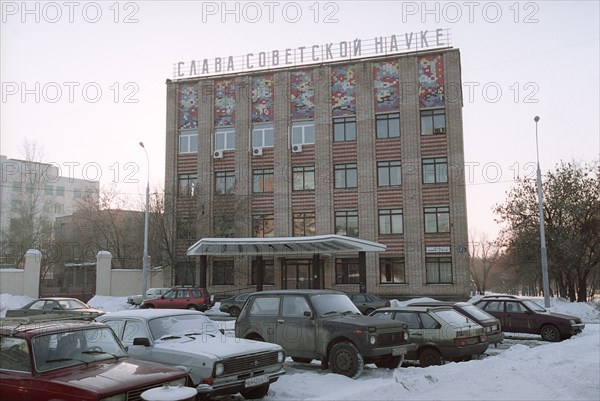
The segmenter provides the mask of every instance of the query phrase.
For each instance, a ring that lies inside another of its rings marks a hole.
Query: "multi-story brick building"
[[[465,191],[460,57],[457,49],[447,48],[430,51],[391,55],[221,75],[167,80],[166,192],[172,195],[171,211],[176,223],[176,245],[181,275],[186,268],[194,270],[198,260],[185,254],[188,247],[203,237],[285,237],[339,234],[385,244],[386,252],[367,254],[367,291],[390,297],[426,295],[442,298],[465,298],[469,292],[466,201]],[[209,257],[207,285],[214,294],[234,292],[253,286],[253,256],[231,258]],[[313,259],[277,257],[266,260],[264,282],[267,288],[291,288],[312,286]],[[359,275],[357,257],[329,254],[320,256],[320,287],[357,292]]]

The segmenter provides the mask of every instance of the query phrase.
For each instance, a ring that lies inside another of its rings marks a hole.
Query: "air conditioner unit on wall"
[[[433,134],[444,134],[446,131],[445,127],[441,127],[443,128],[435,128],[433,132],[435,133]]]
[[[213,155],[215,159],[223,158],[223,151],[221,150],[216,150]]]
[[[256,156],[262,156],[263,154],[263,148],[261,147],[257,147],[253,148],[252,154]]]
[[[296,145],[293,145],[292,148],[292,152],[294,153],[298,153],[302,152],[302,145],[298,145],[300,144]]]

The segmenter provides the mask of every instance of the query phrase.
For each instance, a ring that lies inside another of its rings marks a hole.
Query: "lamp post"
[[[542,280],[544,296],[544,304],[546,308],[550,307],[549,296],[549,288],[548,269],[547,254],[545,236],[545,231],[543,207],[543,201],[541,177],[541,173],[539,159],[538,136],[538,124],[540,117],[535,115],[534,119],[535,123],[536,139],[537,169],[537,187],[538,203],[540,226],[541,256],[542,276]]]
[[[146,187],[145,210],[144,240],[143,258],[142,279],[142,298],[146,300],[148,269],[149,262],[148,249],[149,218],[149,159],[148,154],[143,142],[139,142],[139,144],[143,149],[146,155],[147,163],[147,183]]]

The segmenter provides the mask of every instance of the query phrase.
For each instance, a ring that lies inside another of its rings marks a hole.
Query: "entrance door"
[[[308,289],[312,288],[312,260],[308,259],[297,260],[282,260],[283,274],[283,289]]]

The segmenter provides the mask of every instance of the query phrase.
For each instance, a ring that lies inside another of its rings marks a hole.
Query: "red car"
[[[152,299],[146,299],[141,303],[140,308],[185,309],[189,309],[201,311],[205,311],[211,308],[214,304],[213,298],[206,289],[194,287],[177,287],[163,294],[161,297]]]
[[[36,401],[59,400],[65,401],[110,400],[134,401],[141,400],[140,396],[145,390],[166,386],[185,386],[190,384],[188,376],[185,372],[160,364],[136,360],[128,357],[122,344],[108,325],[92,321],[78,320],[53,320],[47,314],[25,319],[6,318],[0,319],[0,399],[15,401]]]

